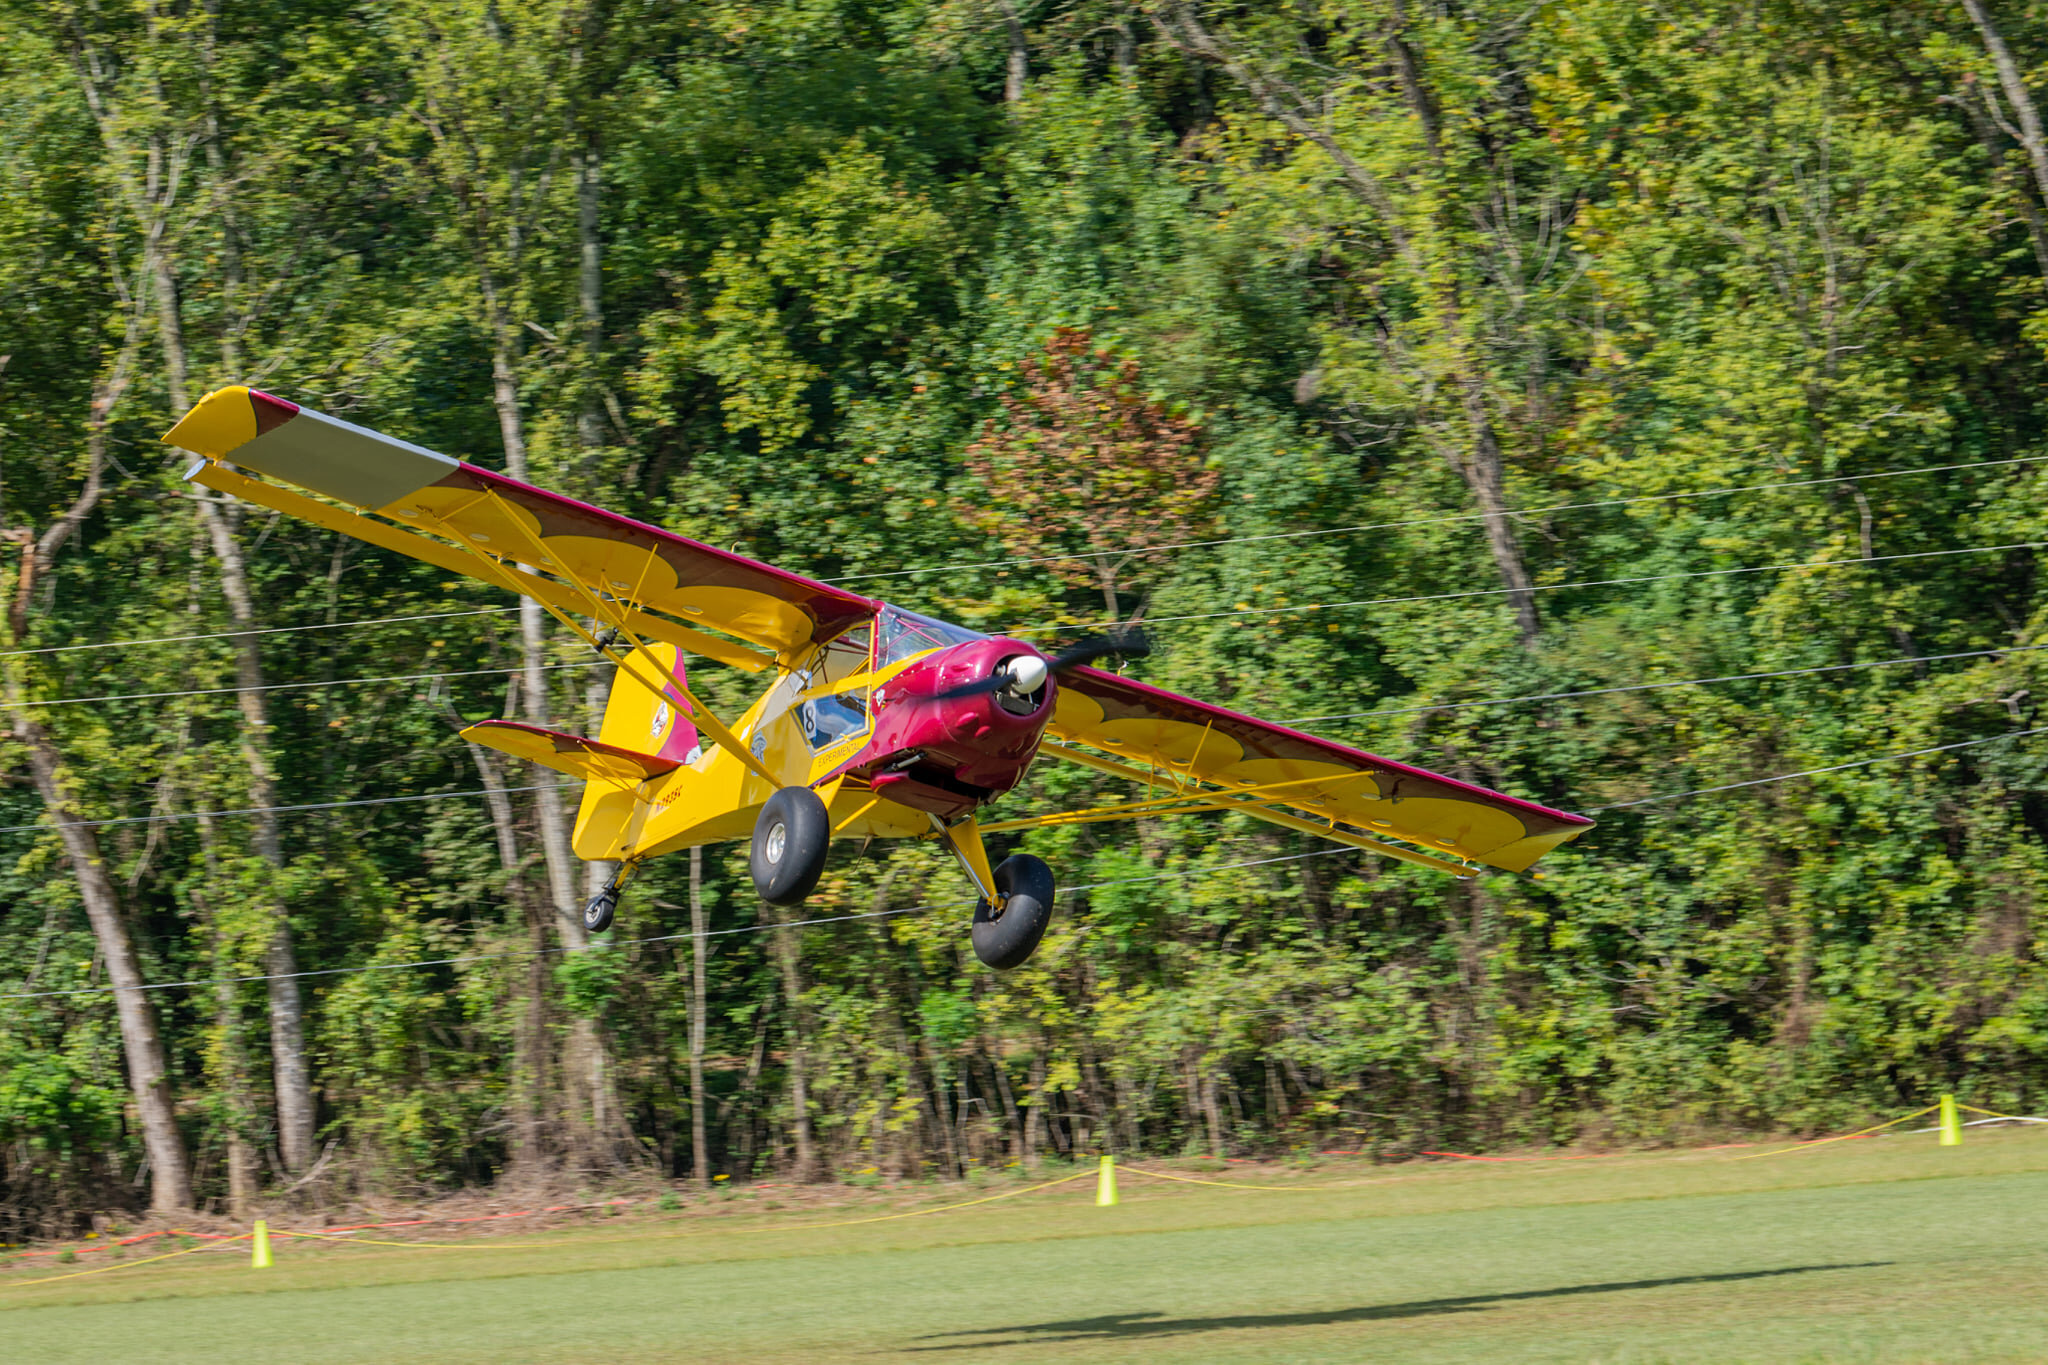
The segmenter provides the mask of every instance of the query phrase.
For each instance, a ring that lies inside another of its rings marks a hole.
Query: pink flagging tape
[[[565,1205],[495,1214],[458,1217],[441,1217],[370,1223],[323,1229],[324,1234],[337,1235],[352,1232],[428,1225],[437,1223],[466,1224],[534,1216],[558,1212],[591,1210],[633,1204],[640,1201],[622,1198],[591,1204]],[[119,1239],[92,1240],[74,1246],[0,1253],[22,1258],[61,1256],[67,1249],[76,1254],[88,1254],[137,1244],[161,1237],[182,1236],[204,1241],[232,1240],[248,1234],[218,1234],[195,1232],[182,1229],[166,1229],[142,1233]]]
[[[61,1255],[66,1249],[77,1253],[89,1253],[133,1245],[160,1237],[179,1236],[205,1241],[233,1240],[243,1234],[217,1234],[193,1232],[181,1229],[169,1229],[139,1234],[127,1238],[99,1240],[69,1248],[54,1248],[10,1253],[23,1258]]]
[[[1440,1157],[1477,1162],[1499,1163],[1565,1161],[1578,1161],[1608,1159],[1614,1154],[1591,1154],[1585,1155],[1517,1157],[1480,1155],[1441,1151],[1423,1150],[1419,1155]]]

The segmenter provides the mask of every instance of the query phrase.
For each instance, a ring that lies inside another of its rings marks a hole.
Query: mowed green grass
[[[1963,1149],[1938,1149],[1930,1136],[1850,1143],[1756,1161],[1712,1150],[1581,1162],[1376,1168],[1352,1162],[1270,1180],[1287,1194],[1159,1184],[1126,1173],[1122,1208],[1093,1208],[1091,1181],[932,1217],[822,1230],[792,1224],[909,1207],[865,1196],[836,1210],[770,1211],[738,1199],[707,1214],[634,1215],[549,1234],[506,1234],[449,1252],[285,1242],[269,1272],[212,1252],[33,1289],[21,1282],[56,1267],[0,1272],[0,1360],[63,1361],[961,1361],[2048,1361],[2048,1131],[1971,1135]]]

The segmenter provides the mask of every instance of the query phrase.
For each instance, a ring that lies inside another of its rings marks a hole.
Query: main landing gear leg
[[[976,821],[971,817],[948,826],[933,823],[980,892],[971,928],[971,940],[978,960],[994,970],[1010,970],[1029,960],[1050,924],[1056,891],[1055,877],[1047,864],[1033,855],[1017,854],[991,869]]]

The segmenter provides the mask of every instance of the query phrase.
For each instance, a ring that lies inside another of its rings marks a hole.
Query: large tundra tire
[[[994,869],[993,876],[1002,905],[999,911],[985,899],[978,901],[971,930],[974,951],[983,964],[995,970],[1011,970],[1028,960],[1039,944],[1051,920],[1056,887],[1051,867],[1035,856],[1020,854],[1008,859]]]
[[[813,791],[803,787],[786,787],[776,792],[764,806],[756,822],[750,854],[750,871],[759,896],[770,904],[788,906],[802,903],[815,887],[823,871],[831,835],[830,820],[824,803]]]

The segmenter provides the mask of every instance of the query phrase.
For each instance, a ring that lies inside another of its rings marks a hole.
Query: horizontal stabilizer
[[[584,737],[517,722],[485,720],[460,731],[464,739],[586,781],[601,780],[633,785],[666,774],[681,766],[679,761],[648,755]]]

